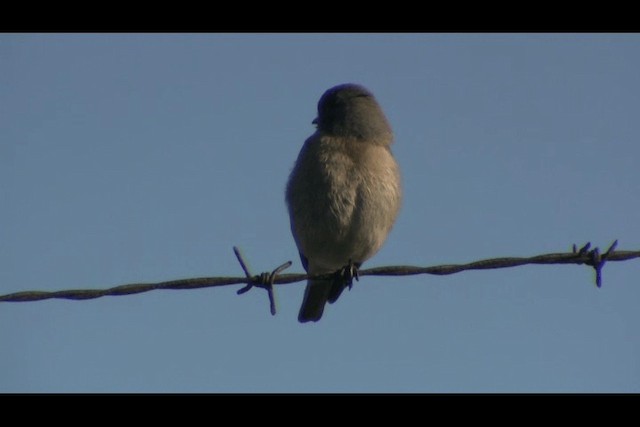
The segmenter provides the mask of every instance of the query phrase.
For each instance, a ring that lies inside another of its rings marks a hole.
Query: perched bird
[[[318,103],[318,116],[312,123],[317,125],[317,131],[305,141],[290,175],[286,189],[286,197],[292,233],[304,268],[311,275],[337,272],[344,267],[358,268],[381,248],[397,216],[401,202],[401,185],[399,169],[390,149],[393,139],[392,130],[381,108],[371,92],[357,84],[342,84],[329,89],[323,94]],[[332,280],[308,280],[298,318],[300,322],[317,321],[321,318],[326,302],[334,303],[350,280],[337,277]]]

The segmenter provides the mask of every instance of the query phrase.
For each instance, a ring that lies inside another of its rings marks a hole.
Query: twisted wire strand
[[[162,289],[183,290],[242,284],[268,288],[273,285],[279,285],[314,279],[331,279],[333,274],[312,275],[300,274],[276,274],[291,264],[286,263],[269,273],[250,277],[245,263],[244,270],[247,277],[205,277],[174,280],[156,283],[141,283],[127,284],[104,289],[76,289],[56,291],[29,291],[17,292],[0,296],[0,302],[22,302],[52,299],[84,300],[99,298],[105,296],[120,296],[137,294]],[[640,251],[613,251],[618,242],[616,240],[604,254],[600,254],[598,248],[588,251],[589,243],[578,250],[574,244],[573,252],[544,254],[531,257],[506,257],[487,259],[464,264],[451,264],[426,267],[408,266],[386,266],[359,270],[359,276],[401,276],[427,274],[438,275],[448,275],[470,270],[498,269],[531,264],[587,264],[596,270],[596,283],[599,288],[601,284],[601,269],[606,261],[624,261],[640,257]],[[238,250],[234,248],[239,261],[243,265]],[[267,278],[269,283],[263,283]]]

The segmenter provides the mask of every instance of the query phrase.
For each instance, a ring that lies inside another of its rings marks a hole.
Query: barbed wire
[[[245,277],[206,277],[181,279],[155,283],[138,283],[122,285],[104,289],[76,289],[56,291],[23,291],[0,296],[0,302],[22,302],[52,299],[84,300],[110,296],[132,295],[162,289],[183,290],[242,284],[247,285],[236,292],[241,295],[254,287],[266,289],[269,297],[271,314],[276,312],[273,294],[273,285],[289,284],[310,279],[333,279],[336,273],[316,275],[298,274],[279,274],[291,265],[291,260],[279,266],[270,273],[262,273],[258,275],[252,275],[238,248],[234,247],[234,252],[245,274]],[[447,275],[470,270],[498,269],[531,264],[583,264],[593,267],[595,271],[595,282],[598,288],[602,285],[602,268],[607,261],[624,261],[640,257],[640,251],[615,251],[617,239],[602,255],[597,247],[589,251],[590,242],[579,248],[574,244],[571,252],[545,254],[529,257],[506,257],[487,259],[464,264],[451,264],[426,267],[406,266],[387,266],[359,270],[355,277],[370,276],[401,276],[427,274],[438,275]]]

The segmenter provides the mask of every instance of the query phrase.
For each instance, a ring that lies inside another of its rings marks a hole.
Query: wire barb
[[[238,295],[244,294],[254,287],[258,287],[267,290],[270,306],[270,311],[272,315],[276,315],[276,305],[273,285],[276,277],[279,273],[292,265],[292,261],[288,261],[279,266],[270,273],[266,272],[261,273],[259,276],[252,276],[246,263],[239,249],[234,246],[233,249],[236,256],[248,280],[247,285],[237,291]]]
[[[618,242],[617,238],[610,246],[607,250],[603,256],[604,258],[608,258],[610,254],[612,254],[617,246]]]
[[[578,256],[582,256],[586,254],[588,258],[584,263],[593,267],[595,272],[595,282],[597,287],[601,289],[602,283],[602,269],[606,261],[612,257],[619,241],[615,239],[604,254],[600,254],[600,248],[596,247],[590,251],[588,251],[590,244],[589,242],[578,251]],[[573,253],[576,253],[576,246],[574,243],[573,248]]]
[[[588,241],[585,245],[578,250],[576,244],[573,244],[572,251],[574,253],[576,253],[581,256],[582,255],[583,255],[587,252],[591,245],[590,241],[589,243]]]

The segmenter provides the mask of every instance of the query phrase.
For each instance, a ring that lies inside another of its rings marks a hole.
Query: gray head
[[[392,140],[392,130],[381,108],[372,93],[362,86],[354,84],[342,84],[329,89],[323,94],[318,103],[318,116],[313,122],[321,132],[340,137],[347,137],[386,144],[390,144]]]

